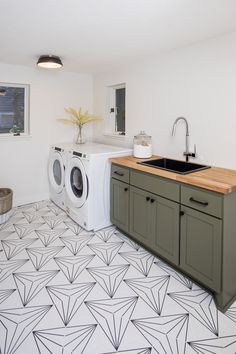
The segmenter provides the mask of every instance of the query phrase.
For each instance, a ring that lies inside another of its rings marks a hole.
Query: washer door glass
[[[53,173],[56,184],[60,186],[62,182],[62,174],[61,167],[60,163],[58,159],[56,159],[53,164]]]
[[[48,172],[50,187],[53,189],[55,193],[61,193],[63,189],[64,183],[64,168],[63,161],[62,157],[60,153],[56,151],[54,151],[50,154],[48,168]]]
[[[73,157],[69,159],[68,164],[66,169],[65,184],[67,196],[69,199],[70,205],[76,207],[82,207],[85,202],[87,198],[88,190],[88,183],[84,166],[80,158],[74,157]]]
[[[83,179],[82,174],[80,169],[76,166],[77,167],[73,167],[71,171],[70,178],[71,187],[74,194],[77,198],[81,198],[81,197],[83,193]]]

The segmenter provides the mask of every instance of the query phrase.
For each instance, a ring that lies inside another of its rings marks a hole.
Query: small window
[[[125,135],[126,131],[126,95],[126,91],[125,84],[118,84],[120,85],[115,85],[108,87],[108,115],[106,129],[106,133],[113,135],[113,134],[118,135]]]
[[[7,136],[12,135],[16,136],[29,134],[29,85],[17,84],[0,83],[0,136]]]

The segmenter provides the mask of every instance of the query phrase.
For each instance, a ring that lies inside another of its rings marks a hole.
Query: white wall
[[[92,76],[84,74],[67,73],[62,70],[52,71],[8,65],[0,63],[0,82],[21,83],[30,84],[30,138],[16,137],[5,139],[0,137],[0,187],[9,187],[13,189],[14,193],[14,204],[17,205],[48,198],[47,161],[50,145],[56,142],[65,141],[74,141],[76,134],[75,126],[67,126],[55,121],[58,118],[67,116],[63,109],[68,106],[77,107],[81,106],[92,111]],[[91,136],[89,127],[86,135]]]
[[[106,98],[106,86],[125,82],[127,89],[127,133],[131,140],[117,140],[109,138],[103,136],[104,124],[100,124],[94,131],[94,140],[110,143],[131,145],[133,136],[143,129],[153,137],[154,152],[161,155],[182,159],[185,146],[184,136],[185,132],[183,124],[178,125],[175,138],[170,136],[172,125],[176,117],[183,116],[188,119],[190,126],[190,143],[192,148],[195,142],[197,146],[198,157],[195,161],[224,167],[236,168],[236,40],[236,32],[206,41],[187,47],[174,50],[160,57],[156,56],[141,62],[109,72],[96,75],[94,83],[94,113],[105,116]]]

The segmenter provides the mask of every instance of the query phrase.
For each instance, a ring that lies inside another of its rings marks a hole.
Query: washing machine
[[[110,163],[109,158],[114,157],[132,155],[132,150],[130,149],[95,143],[88,143],[83,145],[74,145],[73,148],[68,151],[68,157],[65,176],[66,211],[70,217],[86,230],[97,230],[105,227],[111,225],[110,218]]]
[[[65,172],[67,157],[67,152],[64,147],[59,145],[51,146],[49,155],[48,166],[49,193],[50,199],[58,206],[65,211],[66,206],[65,205]]]

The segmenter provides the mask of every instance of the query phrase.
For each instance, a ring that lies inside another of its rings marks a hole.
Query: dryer
[[[95,143],[88,143],[83,145],[74,145],[68,152],[68,157],[65,176],[65,186],[66,196],[65,200],[66,206],[66,211],[70,217],[78,223],[82,227],[89,231],[92,230],[97,230],[111,225],[110,218],[110,165],[109,158],[128,155],[132,155],[132,150],[130,149]]]
[[[58,206],[65,211],[66,206],[65,205],[65,171],[67,158],[67,154],[64,148],[61,145],[51,146],[50,150],[48,164],[48,168],[49,190],[49,195],[51,200]]]

